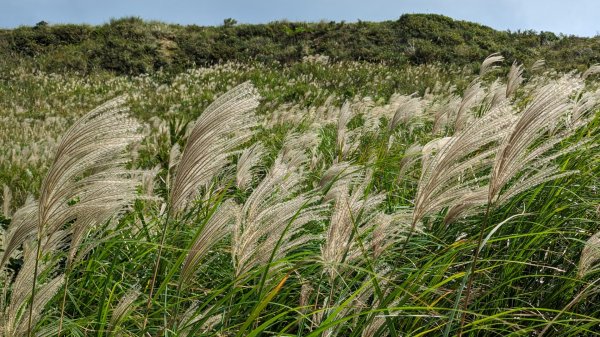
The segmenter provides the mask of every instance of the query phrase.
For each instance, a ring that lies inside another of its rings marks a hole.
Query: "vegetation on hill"
[[[305,57],[318,54],[328,56],[334,61],[354,61],[383,62],[393,65],[420,64],[437,62],[459,66],[474,65],[491,53],[500,52],[511,62],[517,60],[527,65],[542,57],[556,70],[584,69],[600,61],[600,38],[583,38],[572,36],[558,36],[550,32],[512,32],[498,31],[478,24],[456,20],[440,15],[410,14],[402,16],[396,21],[347,23],[343,22],[325,22],[313,23],[278,21],[266,24],[238,24],[232,19],[225,20],[223,25],[217,27],[185,26],[144,21],[138,18],[117,19],[100,26],[78,25],[52,25],[42,22],[33,27],[24,27],[0,31],[0,56],[4,65],[24,64],[48,72],[77,71],[87,73],[98,70],[105,70],[120,74],[134,75],[161,69],[178,72],[193,66],[206,66],[225,61],[245,62],[254,60],[271,64],[276,63],[287,64],[300,61]]]
[[[508,33],[440,16],[407,15],[394,22],[239,25],[227,19],[221,27],[182,27],[127,18],[98,27],[42,24],[0,32],[0,290],[0,336],[308,336],[312,337],[457,336],[600,336],[600,89],[595,51],[597,40],[530,32]]]

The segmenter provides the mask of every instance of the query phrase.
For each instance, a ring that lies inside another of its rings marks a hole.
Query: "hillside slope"
[[[233,19],[226,19],[223,25],[216,27],[185,26],[145,21],[138,18],[117,19],[100,26],[78,25],[49,25],[43,22],[33,26],[0,31],[0,66],[9,68],[17,64],[27,65],[45,71],[78,71],[86,73],[92,71],[105,70],[119,74],[139,74],[161,69],[177,72],[195,65],[209,65],[225,61],[244,61],[255,60],[268,63],[294,63],[306,56],[318,54],[325,55],[336,61],[350,61],[359,60],[397,64],[416,64],[440,62],[462,66],[475,64],[490,53],[501,52],[509,61],[516,60],[528,64],[544,57],[549,65],[558,70],[581,69],[600,61],[600,38],[583,38],[572,36],[559,36],[549,32],[505,32],[470,22],[458,21],[441,15],[409,14],[394,21],[349,23],[339,22],[327,22],[311,23],[282,21],[256,25],[238,24]]]

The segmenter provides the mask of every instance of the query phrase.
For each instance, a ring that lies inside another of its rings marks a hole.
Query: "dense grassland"
[[[599,282],[600,234],[599,66],[562,73],[532,58],[523,66],[493,55],[476,65],[454,63],[396,64],[343,60],[313,54],[290,63],[228,62],[178,72],[150,69],[148,74],[129,75],[104,69],[56,74],[24,61],[19,65],[5,61],[0,79],[0,183],[4,184],[0,246],[0,336],[489,336],[579,336],[600,334]]]

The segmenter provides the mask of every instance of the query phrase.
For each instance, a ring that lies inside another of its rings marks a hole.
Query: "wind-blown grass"
[[[504,59],[496,53],[484,61],[477,73],[432,67],[407,68],[395,85],[382,65],[308,63],[276,74],[260,66],[231,65],[195,70],[170,79],[155,73],[144,78],[114,79],[113,85],[129,92],[129,98],[110,101],[75,120],[46,118],[45,124],[23,120],[22,111],[4,119],[11,123],[20,118],[28,133],[12,141],[0,138],[11,149],[0,162],[0,177],[5,177],[1,246],[0,336],[23,335],[176,336],[327,336],[530,335],[565,336],[598,334],[600,311],[596,305],[600,288],[598,262],[599,203],[598,107],[600,99],[594,66],[584,74],[543,71],[541,65],[497,67]],[[162,115],[150,116],[141,109],[151,104],[160,107]],[[29,173],[36,176],[30,183],[13,184]],[[367,96],[371,86],[387,93]],[[90,93],[90,105],[104,100]],[[22,87],[34,80],[23,74]],[[56,156],[40,155],[51,149]],[[88,91],[76,80],[73,85]]]

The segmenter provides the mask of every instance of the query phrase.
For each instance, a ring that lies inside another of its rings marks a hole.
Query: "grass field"
[[[227,63],[173,74],[159,71],[137,76],[119,76],[104,72],[58,75],[16,67],[0,79],[0,181],[3,185],[0,249],[0,336],[584,336],[600,334],[600,268],[600,157],[598,65],[581,72],[559,73],[539,63],[511,66],[497,53],[484,60],[478,70],[441,65],[399,66],[361,62],[334,62],[319,54],[290,65],[268,66],[257,63]]]

